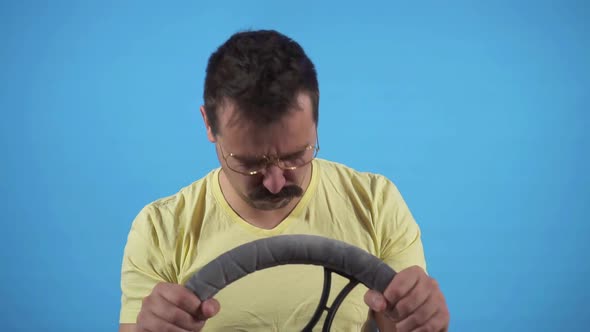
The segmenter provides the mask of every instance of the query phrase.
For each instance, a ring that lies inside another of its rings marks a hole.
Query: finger
[[[177,326],[164,320],[148,311],[144,311],[142,310],[138,316],[137,325],[137,331],[156,332],[162,331],[179,332],[191,332],[191,330],[187,330]]]
[[[425,325],[427,326],[433,323],[428,321],[434,318],[438,311],[439,305],[434,298],[434,296],[430,296],[423,304],[416,309],[413,313],[396,324],[396,329],[398,332],[411,331],[417,328]]]
[[[435,280],[430,278],[419,278],[417,283],[410,291],[407,295],[400,299],[394,307],[400,318],[403,319],[407,317],[415,311],[419,307],[424,304],[432,292],[438,289],[438,287]]]
[[[417,283],[419,279],[426,275],[420,267],[415,266],[406,269],[395,275],[395,276],[384,292],[384,295],[388,302],[394,305],[402,298],[406,296],[414,287]],[[422,272],[418,271],[414,271],[419,268]]]
[[[445,305],[439,307],[436,313],[426,323],[413,331],[422,332],[434,331],[441,332],[447,332],[449,327],[450,315],[448,308],[445,303]],[[438,297],[439,304],[445,302],[444,296],[439,292]]]
[[[385,310],[387,306],[387,303],[385,298],[382,294],[377,291],[373,290],[368,290],[365,294],[364,299],[365,303],[369,306],[369,308],[376,312],[381,312]]]
[[[201,304],[200,300],[197,296],[184,286],[175,284],[159,284],[155,287],[154,292],[159,295],[166,299],[168,302],[173,304],[183,310],[192,315],[196,315]]]
[[[220,309],[220,305],[218,301],[214,299],[208,299],[202,303],[196,315],[197,319],[201,321],[204,321],[212,317],[218,313]]]
[[[203,327],[196,316],[197,315],[192,315],[174,304],[170,302],[159,294],[155,294],[152,303],[145,308],[148,310],[155,316],[162,320],[172,324],[183,329],[191,331],[197,330]]]
[[[437,311],[437,313],[425,324],[411,331],[414,332],[424,332],[435,331],[440,332],[438,331],[444,332],[448,331],[448,321],[443,311]]]

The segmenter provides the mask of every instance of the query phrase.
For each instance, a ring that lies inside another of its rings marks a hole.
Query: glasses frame
[[[310,150],[314,150],[314,154],[312,158],[307,162],[301,165],[297,166],[293,166],[289,167],[281,166],[281,158],[277,156],[272,156],[262,155],[260,160],[264,160],[263,165],[259,170],[247,172],[240,171],[232,168],[228,162],[227,158],[235,158],[240,156],[232,153],[225,154],[221,144],[218,144],[221,150],[221,154],[228,168],[237,173],[248,176],[253,176],[258,174],[262,171],[266,169],[271,165],[275,165],[283,170],[294,170],[305,166],[311,163],[317,156],[319,152],[320,148],[318,139],[315,145],[309,145],[305,147],[305,148],[295,153],[304,152]]]

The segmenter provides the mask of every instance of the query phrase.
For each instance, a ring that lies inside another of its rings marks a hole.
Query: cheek
[[[285,179],[288,184],[294,184],[298,185],[302,182],[303,178],[305,175],[305,170],[301,170],[297,169],[299,170],[289,171],[285,171],[284,174]]]
[[[262,177],[256,176],[252,176],[250,177],[245,177],[239,180],[240,186],[245,189],[248,190],[254,189],[259,187],[262,183]]]

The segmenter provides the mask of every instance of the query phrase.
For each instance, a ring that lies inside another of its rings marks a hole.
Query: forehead
[[[309,144],[314,144],[316,128],[313,118],[313,112],[310,98],[304,94],[300,94],[297,101],[297,106],[287,111],[284,116],[275,122],[263,125],[257,124],[247,120],[241,119],[234,106],[230,103],[226,103],[219,113],[219,137],[224,149],[236,154],[248,155],[271,154],[279,154],[293,152],[304,147]]]

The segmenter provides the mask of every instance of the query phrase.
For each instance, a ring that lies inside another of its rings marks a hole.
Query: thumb
[[[374,290],[368,290],[365,295],[364,298],[365,303],[369,306],[369,308],[376,312],[380,312],[385,310],[387,306],[387,303],[385,297],[380,293]]]
[[[218,301],[215,299],[209,299],[203,302],[202,302],[198,311],[197,318],[200,320],[206,320],[214,316],[218,313],[220,309],[220,305]]]

